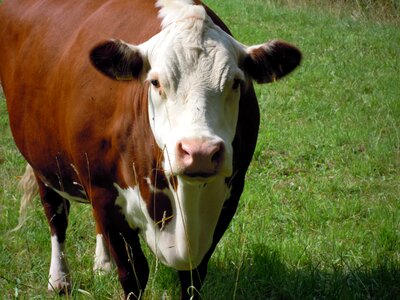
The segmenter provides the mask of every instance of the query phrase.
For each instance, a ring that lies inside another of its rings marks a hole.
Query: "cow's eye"
[[[240,86],[242,82],[242,80],[240,79],[234,79],[232,87],[233,90],[237,90]]]
[[[160,84],[158,80],[157,79],[153,79],[150,81],[151,83],[155,88],[159,88],[160,86]]]

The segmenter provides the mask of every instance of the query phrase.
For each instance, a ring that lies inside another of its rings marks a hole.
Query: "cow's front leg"
[[[99,230],[103,236],[108,248],[109,248],[118,272],[120,282],[125,293],[126,299],[140,299],[143,293],[147,283],[149,273],[149,269],[147,261],[141,249],[138,233],[138,231],[130,228],[124,217],[121,213],[119,207],[115,206],[115,201],[116,195],[111,191],[100,189],[93,191],[92,201],[94,212],[94,216]]]
[[[51,231],[51,259],[49,275],[48,288],[49,291],[55,291],[61,293],[69,293],[71,287],[70,274],[64,250],[64,244],[66,236],[66,231],[68,223],[68,217],[70,205],[69,202],[43,183],[40,179],[37,179],[41,199]]]
[[[100,229],[96,225],[96,245],[93,270],[98,273],[100,274],[104,274],[110,272],[112,268],[112,262],[110,254],[109,247],[101,232],[100,233]]]
[[[192,300],[199,299],[200,291],[206,276],[208,263],[210,256],[206,254],[206,256],[201,263],[196,269],[189,271],[178,271],[179,278],[181,285],[181,300]]]

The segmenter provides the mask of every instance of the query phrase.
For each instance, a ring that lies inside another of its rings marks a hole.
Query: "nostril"
[[[218,172],[224,159],[224,146],[223,142],[217,142],[200,139],[195,139],[191,140],[181,140],[176,145],[176,157],[177,165],[181,172],[189,176],[208,177]]]
[[[222,143],[217,143],[219,144],[215,145],[214,153],[212,155],[211,160],[213,163],[217,163],[217,164],[221,162],[223,158],[223,154],[224,150],[223,145]]]
[[[191,152],[190,147],[188,144],[180,143],[178,143],[177,147],[179,155],[182,157],[187,156],[191,156]]]

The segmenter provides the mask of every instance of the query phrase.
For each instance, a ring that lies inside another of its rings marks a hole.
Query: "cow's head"
[[[246,47],[238,42],[213,23],[202,6],[186,4],[182,1],[172,8],[161,7],[160,15],[163,19],[161,32],[142,44],[132,45],[119,40],[106,41],[93,49],[90,55],[93,65],[104,74],[116,80],[125,80],[140,79],[149,81],[149,118],[154,136],[158,145],[164,152],[164,169],[167,174],[180,176],[190,181],[206,181],[218,176],[228,177],[232,175],[232,159],[233,155],[232,142],[235,136],[241,91],[247,87],[251,79],[261,83],[272,82],[286,75],[297,67],[301,59],[301,53],[297,48],[284,42],[275,40],[256,46]]]

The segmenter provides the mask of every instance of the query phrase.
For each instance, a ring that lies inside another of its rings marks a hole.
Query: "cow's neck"
[[[193,257],[194,261],[200,256],[204,255],[206,250],[211,246],[214,230],[223,205],[224,200],[228,197],[228,192],[223,178],[216,178],[213,182],[206,184],[194,184],[186,183],[178,176],[178,189],[174,196],[173,201],[175,201],[174,207],[174,211],[176,218],[175,223],[170,226],[175,231],[175,235],[177,246],[177,251],[183,257]]]

